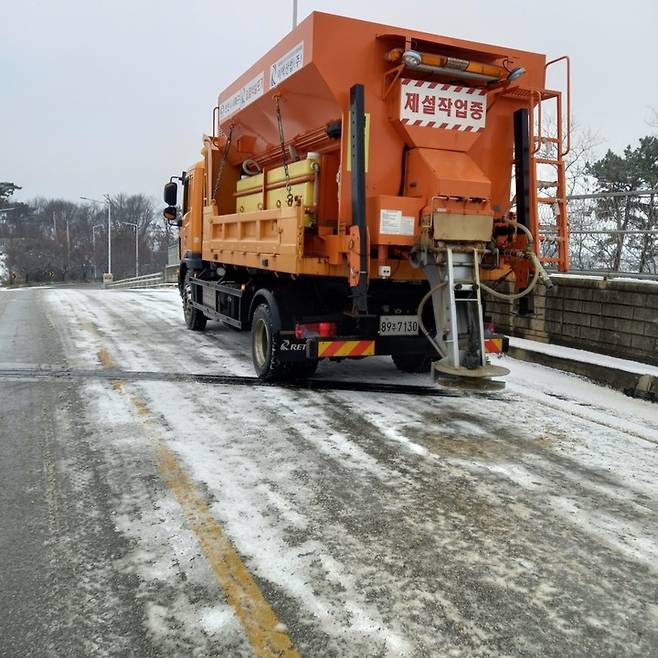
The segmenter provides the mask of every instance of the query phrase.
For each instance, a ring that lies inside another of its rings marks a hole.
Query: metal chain
[[[229,129],[226,142],[224,148],[223,155],[215,181],[212,194],[212,199],[216,198],[216,194],[222,178],[225,165],[232,140],[233,128],[233,123]]]
[[[289,171],[287,154],[285,148],[285,143],[282,119],[278,94],[275,99],[278,127],[284,171],[286,183],[287,201],[287,206],[292,206],[294,202],[294,197],[293,197]]]

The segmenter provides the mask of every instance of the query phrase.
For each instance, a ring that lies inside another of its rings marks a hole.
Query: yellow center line
[[[198,492],[180,464],[174,451],[169,448],[162,436],[155,436],[155,462],[166,486],[175,496],[226,598],[243,627],[255,656],[259,658],[296,658],[300,656],[287,632],[268,603],[217,519],[212,514],[203,496]],[[129,398],[138,413],[155,433],[158,429],[146,402],[138,394],[131,393]],[[104,348],[97,354],[104,367],[113,368],[117,366]]]
[[[165,445],[163,441],[159,441],[156,450],[156,462],[167,486],[176,496],[218,581],[225,593],[227,602],[233,609],[244,628],[255,655],[259,657],[282,656],[293,658],[299,655],[286,632],[247,569],[217,520],[213,516],[206,503],[181,468],[174,452]]]
[[[114,369],[117,367],[115,363],[105,348],[101,348],[98,352],[98,357],[104,367],[110,369]],[[122,391],[126,380],[111,380],[111,384],[115,390]]]
[[[98,352],[98,357],[102,364],[105,368],[112,369],[116,367],[116,365],[109,354],[105,348],[101,348]]]

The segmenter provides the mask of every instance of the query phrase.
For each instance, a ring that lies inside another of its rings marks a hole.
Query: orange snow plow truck
[[[567,58],[547,63],[544,55],[466,41],[314,12],[222,93],[213,112],[213,134],[204,137],[201,160],[165,185],[165,219],[179,227],[181,259],[178,277],[187,327],[203,331],[208,318],[251,333],[252,357],[257,376],[268,381],[312,376],[320,359],[360,359],[374,355],[390,355],[398,369],[409,372],[430,371],[443,383],[485,385],[508,370],[489,362],[488,353],[505,351],[506,340],[492,333],[483,311],[484,295],[525,297],[539,281],[551,285],[541,263],[567,269],[567,232],[563,159],[569,138],[562,135],[562,93],[545,89],[546,67]],[[558,129],[555,137],[542,136],[542,105],[551,102]],[[544,166],[555,171],[551,197],[539,196],[538,168]],[[539,227],[537,209],[541,203],[551,204],[553,225]],[[516,292],[505,295],[495,288],[500,280],[515,281]]]

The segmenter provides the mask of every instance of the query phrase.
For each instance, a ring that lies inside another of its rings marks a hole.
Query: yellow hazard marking
[[[503,348],[503,339],[499,338],[490,338],[484,340],[485,346],[485,352],[490,353],[498,353],[502,352]]]
[[[364,341],[354,340],[339,341],[320,341],[318,345],[318,357],[345,357],[372,356],[375,352],[375,341],[363,340]]]
[[[192,482],[181,466],[175,453],[166,444],[163,438],[155,436],[155,462],[166,486],[175,496],[213,572],[218,583],[225,593],[227,603],[231,606],[243,628],[256,658],[299,658],[299,654],[282,624],[266,600],[218,521],[211,512],[204,498],[195,488]],[[139,416],[154,430],[156,422],[145,401],[138,394],[131,393],[129,397]],[[116,364],[104,348],[97,353],[104,368],[115,368]]]

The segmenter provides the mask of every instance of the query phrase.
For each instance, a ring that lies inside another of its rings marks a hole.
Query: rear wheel
[[[398,370],[409,373],[425,373],[430,371],[432,358],[428,353],[399,353],[392,355],[392,359]]]
[[[252,359],[257,376],[264,381],[279,381],[290,377],[291,373],[290,363],[283,362],[280,358],[279,341],[275,336],[271,310],[268,304],[260,304],[256,309],[253,316],[251,332],[252,350]]]
[[[183,309],[186,324],[189,329],[196,331],[202,331],[206,328],[207,319],[205,315],[191,304],[193,297],[192,285],[190,279],[190,273],[188,272],[185,276],[182,293]]]

